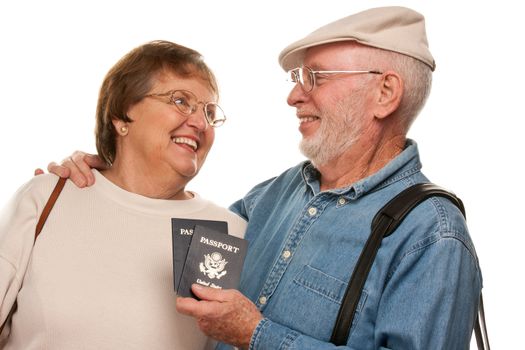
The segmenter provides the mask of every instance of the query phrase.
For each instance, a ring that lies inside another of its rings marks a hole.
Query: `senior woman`
[[[222,124],[226,118],[217,104],[218,90],[214,75],[197,51],[166,41],[154,41],[136,48],[123,57],[107,74],[100,90],[97,109],[96,141],[98,153],[108,165],[106,170],[94,171],[95,186],[79,189],[68,181],[58,199],[38,239],[34,242],[35,225],[58,177],[50,174],[35,177],[19,189],[2,214],[0,225],[0,324],[4,323],[15,300],[19,306],[2,333],[3,349],[204,349],[208,340],[199,330],[194,320],[176,312],[172,275],[172,238],[171,217],[227,221],[230,234],[243,236],[246,223],[236,215],[184,189],[188,182],[199,172],[214,141],[215,127]]]

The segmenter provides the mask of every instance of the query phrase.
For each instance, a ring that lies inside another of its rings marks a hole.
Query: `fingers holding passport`
[[[202,331],[209,336],[217,340],[239,347],[248,347],[253,332],[260,321],[264,318],[255,305],[239,291],[232,289],[222,290],[194,284],[191,291],[202,300],[198,300],[191,298],[177,298],[177,309],[180,313],[188,315],[196,318],[199,326]]]

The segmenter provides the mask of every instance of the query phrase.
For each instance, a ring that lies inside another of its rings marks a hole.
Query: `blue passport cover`
[[[172,226],[172,242],[173,264],[173,270],[174,290],[177,291],[179,283],[192,237],[196,225],[198,225],[209,228],[226,235],[228,232],[228,227],[227,222],[223,221],[177,218],[171,218]]]
[[[197,225],[195,228],[177,292],[179,296],[190,297],[195,297],[191,291],[191,284],[196,283],[210,287],[221,289],[234,289],[238,288],[240,278],[248,245],[247,240],[233,236],[224,234],[207,227]]]

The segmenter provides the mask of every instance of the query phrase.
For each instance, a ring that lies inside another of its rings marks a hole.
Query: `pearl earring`
[[[120,126],[120,131],[122,135],[123,136],[127,135],[128,131],[128,127],[126,126],[122,126],[121,128]]]

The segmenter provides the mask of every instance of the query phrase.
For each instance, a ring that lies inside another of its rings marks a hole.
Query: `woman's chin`
[[[198,174],[199,168],[196,166],[192,166],[180,167],[181,166],[174,168],[175,171],[183,177],[186,178],[190,179],[190,180]]]
[[[172,172],[178,174],[183,177],[187,178],[188,177],[193,177],[197,174],[199,169],[198,162],[196,158],[190,159],[187,156],[185,160],[184,157],[176,156],[178,157],[171,157],[164,160],[164,165],[161,167],[163,168],[171,170]]]

